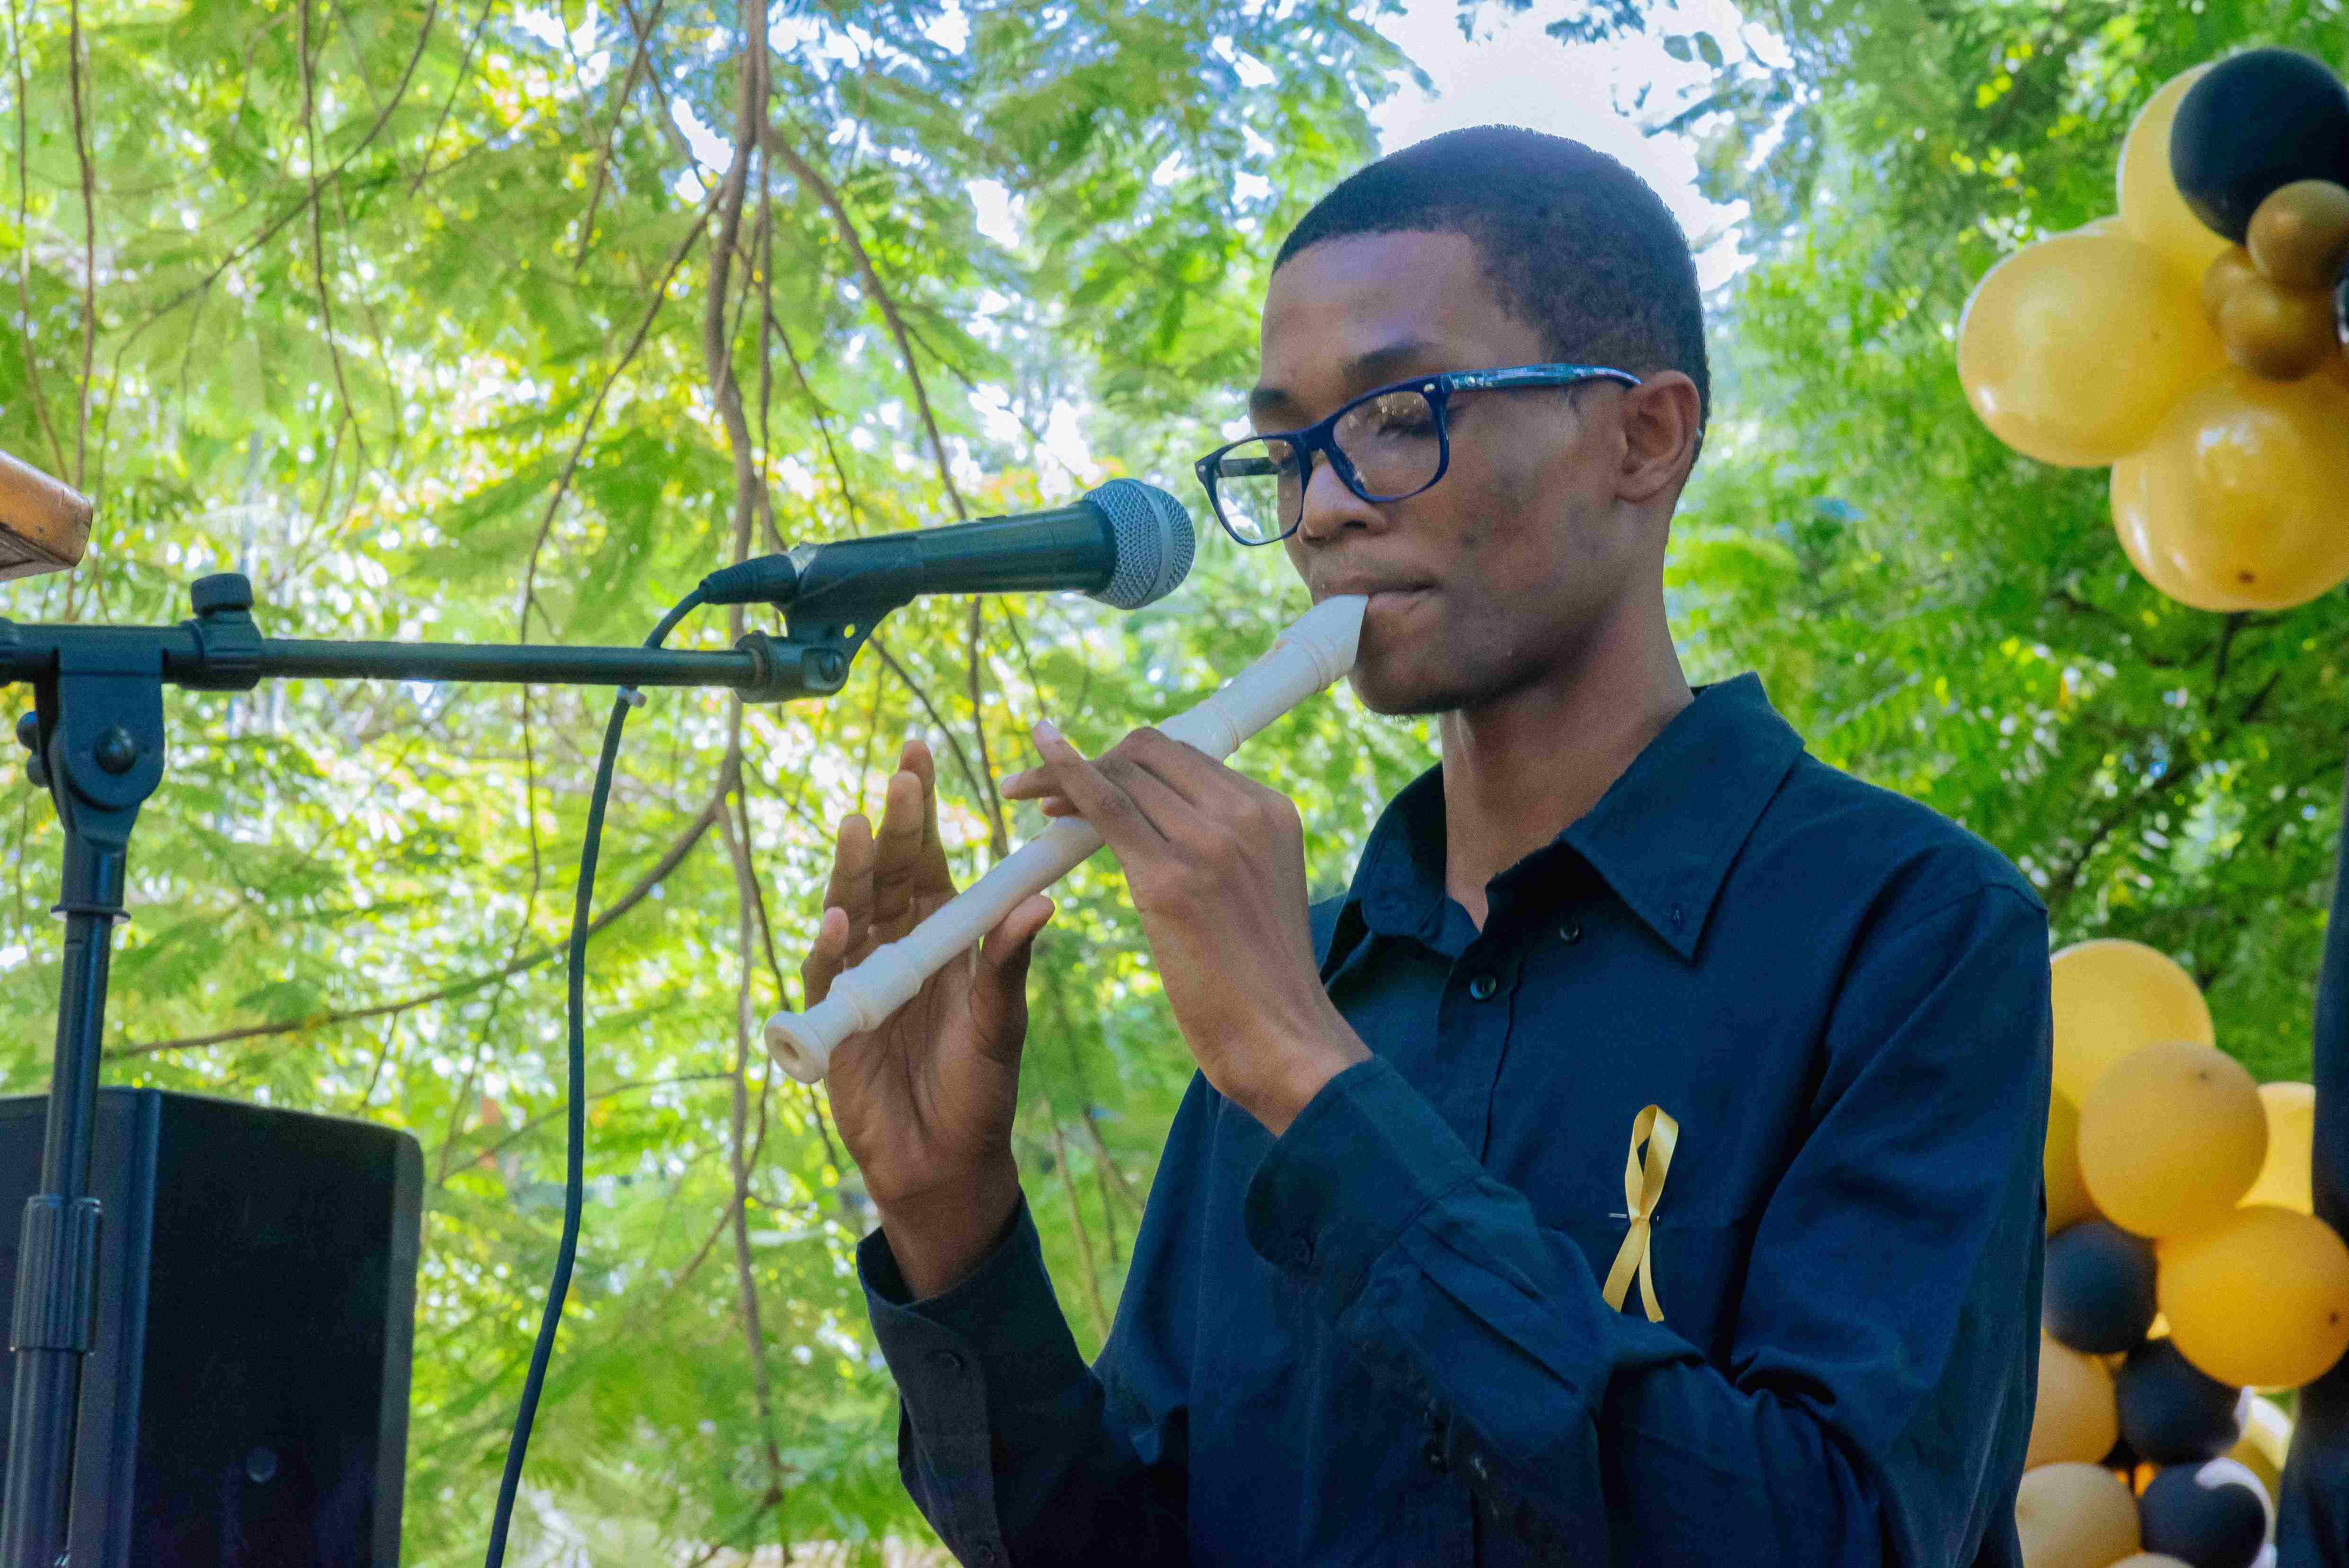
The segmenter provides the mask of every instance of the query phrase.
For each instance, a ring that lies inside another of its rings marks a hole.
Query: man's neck
[[[1486,915],[1486,882],[1526,855],[1547,844],[1593,808],[1643,749],[1694,698],[1671,641],[1660,601],[1651,608],[1629,607],[1548,678],[1472,708],[1448,713],[1442,720],[1447,892],[1482,929]]]

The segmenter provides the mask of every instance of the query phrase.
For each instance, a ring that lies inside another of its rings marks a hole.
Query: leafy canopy
[[[194,576],[244,571],[274,636],[630,643],[711,566],[792,542],[1027,508],[1126,469],[1176,485],[1249,373],[1265,241],[1370,145],[1365,114],[1399,62],[1359,15],[1326,3],[820,4],[771,10],[667,0],[514,10],[460,0],[73,0],[7,11],[0,443],[98,499],[94,554],[78,573],[10,585],[0,611],[23,621],[174,621]],[[676,1547],[926,1534],[897,1481],[893,1386],[871,1343],[851,1253],[871,1214],[814,1094],[771,1071],[753,1030],[790,995],[839,816],[867,807],[910,731],[938,750],[951,847],[966,874],[1031,830],[993,791],[1044,714],[1090,747],[1194,700],[1303,606],[1278,563],[1206,539],[1204,566],[1178,598],[1127,619],[1061,599],[929,603],[891,617],[834,701],[748,709],[719,693],[660,693],[631,726],[606,834],[589,972],[590,1196],[583,1253],[531,1460],[523,1549],[667,1564]],[[118,939],[107,1077],[387,1121],[422,1141],[429,1181],[407,1497],[407,1560],[454,1563],[478,1553],[561,1208],[562,946],[602,692],[283,682],[243,696],[170,697],[171,767],[133,843],[134,922]],[[1166,1019],[1112,864],[1065,883],[1040,975],[1018,1153],[1080,1339],[1103,1336],[1158,1146],[1191,1064]],[[20,1093],[44,1087],[57,975],[55,814],[17,773],[0,794],[0,1062]],[[1293,715],[1252,761],[1318,809],[1317,876],[1333,883],[1368,813],[1426,754],[1416,730],[1369,731],[1336,703]],[[765,612],[692,620],[672,645],[721,647]],[[973,186],[1003,194],[1013,228],[982,224]]]

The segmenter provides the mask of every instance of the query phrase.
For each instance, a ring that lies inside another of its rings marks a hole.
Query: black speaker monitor
[[[155,1090],[100,1090],[90,1189],[104,1205],[96,1333],[83,1371],[69,1560],[78,1568],[393,1568],[398,1560],[422,1178],[420,1150],[412,1136],[369,1123]],[[0,1303],[14,1301],[24,1202],[37,1191],[46,1098],[0,1099]]]

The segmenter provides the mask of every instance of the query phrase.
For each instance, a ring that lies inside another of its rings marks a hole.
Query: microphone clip
[[[709,604],[767,603],[783,610],[788,635],[781,639],[763,633],[746,634],[734,646],[755,659],[761,675],[754,685],[739,688],[745,702],[775,702],[796,696],[830,695],[844,685],[849,666],[885,614],[911,602],[908,574],[877,560],[863,569],[812,571],[814,547],[803,545],[790,552],[753,558],[709,574],[699,586],[702,602]]]
[[[795,629],[788,638],[777,638],[761,631],[747,634],[734,644],[736,650],[751,655],[757,671],[754,682],[735,688],[745,703],[775,703],[797,697],[829,696],[843,686],[852,659],[872,631],[871,624],[847,628],[845,633],[802,638]]]

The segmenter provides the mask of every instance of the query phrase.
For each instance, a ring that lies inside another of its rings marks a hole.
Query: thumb
[[[1021,902],[987,935],[980,948],[979,967],[990,984],[1017,992],[1023,986],[1032,956],[1034,941],[1056,909],[1052,899],[1037,893]]]
[[[1054,911],[1053,902],[1040,894],[1025,899],[999,922],[981,944],[970,995],[973,1019],[983,1051],[999,1060],[1015,1062],[1023,1045],[1027,1018],[1025,983],[1036,936]]]
[[[1036,934],[1052,915],[1052,900],[1038,892],[1017,903],[979,944],[979,963],[970,995],[981,1035],[991,1040],[1027,1034],[1027,965],[1036,953]]]

